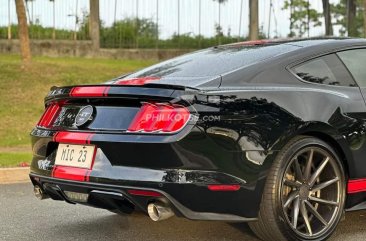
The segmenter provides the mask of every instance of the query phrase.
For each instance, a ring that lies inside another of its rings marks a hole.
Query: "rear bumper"
[[[141,210],[146,212],[147,205],[152,199],[130,195],[127,191],[132,188],[157,191],[172,205],[177,214],[190,219],[203,220],[248,221],[255,220],[258,213],[267,171],[271,164],[275,154],[261,151],[244,151],[239,142],[233,140],[230,136],[205,133],[198,128],[188,128],[187,133],[170,137],[162,136],[145,136],[96,133],[90,138],[76,131],[68,133],[75,133],[72,140],[66,139],[59,140],[58,132],[36,129],[32,132],[33,156],[31,167],[31,178],[34,184],[46,189],[50,186],[49,193],[56,189],[55,195],[48,195],[56,199],[69,201],[63,193],[67,191],[88,194],[91,200],[83,204],[109,209],[114,207],[104,206],[117,197],[128,201],[132,205],[134,210]],[[97,147],[94,164],[88,173],[88,177],[81,181],[74,181],[57,178],[53,175],[55,158],[59,143],[91,144]],[[235,185],[241,187],[237,190],[210,190],[208,185]],[[94,199],[100,199],[102,195],[108,199],[96,203]],[[74,137],[80,135],[80,140]]]
[[[256,217],[246,217],[233,214],[209,212],[203,212],[195,211],[185,206],[167,192],[163,190],[162,185],[157,185],[161,188],[143,188],[134,186],[122,185],[124,186],[117,185],[93,183],[84,183],[67,180],[62,180],[49,177],[45,177],[32,173],[29,175],[33,185],[41,187],[45,194],[55,200],[62,200],[72,204],[81,204],[111,210],[119,210],[125,213],[130,213],[134,211],[140,211],[147,212],[147,205],[152,202],[162,202],[169,206],[177,216],[181,216],[193,220],[204,220],[231,221],[246,222],[255,221]],[[87,194],[88,196],[86,203],[73,200],[68,197],[67,192]],[[131,194],[130,190],[136,190],[147,191],[161,194],[161,196],[153,196],[137,195]],[[211,206],[210,203],[220,206],[229,205],[226,203],[220,203],[219,200],[211,199],[206,199],[200,192],[195,194],[208,201],[207,206]],[[182,189],[191,189],[187,185]],[[246,204],[242,204],[240,207],[245,208]],[[188,193],[194,190],[187,190]]]

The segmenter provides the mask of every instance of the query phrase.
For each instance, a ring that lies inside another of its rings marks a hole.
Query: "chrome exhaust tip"
[[[174,216],[172,209],[163,204],[159,203],[150,203],[147,208],[149,217],[154,221],[161,221],[169,218],[173,216]]]
[[[34,194],[39,200],[43,200],[49,198],[47,194],[45,194],[43,190],[37,185],[35,186],[34,187]]]

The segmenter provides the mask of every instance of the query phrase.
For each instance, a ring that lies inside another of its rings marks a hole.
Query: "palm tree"
[[[15,0],[16,6],[16,10],[18,21],[19,30],[18,30],[20,45],[22,61],[23,63],[23,67],[25,67],[29,65],[31,61],[31,52],[30,47],[29,34],[27,22],[27,18],[25,8],[24,1],[22,0]]]
[[[364,36],[366,39],[366,0],[363,0],[364,9],[363,14],[364,21],[363,25],[364,29]]]
[[[328,37],[329,36],[333,35],[333,28],[331,18],[331,13],[329,0],[322,0],[323,6],[324,15],[325,27],[325,33]]]
[[[357,36],[357,27],[355,22],[356,18],[356,0],[347,0],[347,22],[348,36]]]
[[[258,12],[258,0],[250,0],[249,3],[250,14],[249,33],[249,39],[252,40],[257,40],[258,38],[259,27]]]
[[[92,41],[93,49],[97,51],[100,47],[100,25],[99,4],[99,0],[89,0],[90,7],[89,26],[89,31],[90,37]]]

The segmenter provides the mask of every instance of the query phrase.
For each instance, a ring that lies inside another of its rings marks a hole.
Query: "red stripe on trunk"
[[[61,131],[63,132],[58,132],[54,135],[53,140],[56,142],[64,143],[77,144],[90,144],[90,141],[94,134],[90,133],[76,132],[71,132]]]
[[[121,85],[137,85],[135,86],[143,85],[156,81],[160,80],[160,77],[153,77],[147,76],[149,77],[140,77],[136,78],[126,79],[117,80],[114,84]]]

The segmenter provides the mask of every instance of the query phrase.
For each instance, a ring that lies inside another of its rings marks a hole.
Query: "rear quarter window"
[[[336,54],[332,54],[313,59],[292,68],[292,70],[298,77],[307,82],[315,83],[319,84],[337,86],[344,86],[353,87],[357,86],[355,82],[342,62],[337,56]]]

